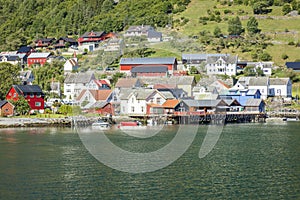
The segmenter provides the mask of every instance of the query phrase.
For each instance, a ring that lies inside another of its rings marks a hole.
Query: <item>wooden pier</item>
[[[160,124],[167,121],[172,123],[175,124],[213,124],[236,123],[242,123],[261,122],[265,122],[267,117],[267,113],[247,112],[234,112],[214,113],[210,113],[190,112],[176,112],[171,114],[157,115],[147,115],[139,116],[135,115],[130,117],[137,119],[141,121],[145,122],[149,119],[151,119],[156,120],[158,124]]]

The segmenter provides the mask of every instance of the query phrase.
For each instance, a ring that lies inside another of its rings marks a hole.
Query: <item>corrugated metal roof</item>
[[[208,58],[206,57],[213,56],[218,56],[218,57],[222,56],[226,56],[228,54],[182,54],[182,60],[205,60]]]
[[[245,106],[250,107],[257,107],[264,101],[261,99],[256,99],[252,98],[254,99],[250,98],[252,99],[248,99],[245,104]]]
[[[50,56],[50,53],[32,53],[27,57],[30,58],[46,58]]]
[[[238,57],[236,56],[227,55],[223,56],[208,56],[207,59],[207,64],[213,64],[215,63],[220,59],[224,60],[226,63],[231,64],[236,64],[238,60]]]
[[[120,63],[121,65],[132,64],[174,64],[176,62],[176,58],[174,57],[169,57],[167,58],[121,58]]]
[[[94,73],[92,72],[86,72],[84,73],[71,73],[67,74],[66,78],[65,79],[64,83],[68,84],[75,83],[89,83],[91,80],[95,79]]]

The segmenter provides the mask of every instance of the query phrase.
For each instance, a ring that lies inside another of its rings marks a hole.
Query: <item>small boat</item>
[[[120,122],[120,125],[119,123],[118,128],[120,128],[122,130],[133,130],[144,129],[147,127],[143,125],[142,124],[142,123],[138,121],[132,121],[128,122]]]
[[[97,121],[92,124],[92,128],[99,129],[105,129],[103,130],[108,129],[111,127],[110,123],[106,122],[102,120],[99,120]]]
[[[292,118],[285,117],[284,119],[283,117],[283,121],[300,121],[298,117]]]

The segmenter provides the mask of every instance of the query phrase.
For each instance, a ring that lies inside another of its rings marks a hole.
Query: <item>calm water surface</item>
[[[139,174],[132,174],[118,171],[105,166],[93,157],[84,147],[76,131],[69,129],[43,128],[13,129],[0,129],[0,199],[300,199],[300,123],[296,122],[286,123],[242,124],[226,125],[220,138],[214,149],[204,159],[199,159],[198,154],[207,130],[207,126],[201,126],[193,143],[185,154],[175,162],[166,168],[154,172]],[[130,137],[119,132],[109,132],[108,137],[117,145],[124,149],[136,152],[150,152],[162,147],[173,139],[176,131],[176,126],[167,128],[156,136],[145,139]]]

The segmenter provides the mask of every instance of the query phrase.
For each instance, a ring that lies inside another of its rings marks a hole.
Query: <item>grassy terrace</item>
[[[184,18],[190,20],[186,25],[182,26],[177,25],[174,29],[183,35],[188,36],[198,35],[200,31],[206,30],[212,33],[216,27],[220,28],[224,34],[227,34],[228,21],[223,19],[228,19],[234,16],[239,15],[241,19],[242,23],[245,29],[249,17],[254,15],[251,6],[237,5],[227,6],[229,5],[220,5],[217,1],[205,0],[192,0],[186,10],[178,15],[174,16],[174,19],[180,19]],[[299,58],[299,48],[287,44],[292,41],[296,43],[300,40],[300,16],[294,17],[283,16],[282,14],[281,7],[272,6],[272,12],[267,15],[256,16],[260,27],[261,31],[270,37],[273,44],[274,45],[267,48],[268,53],[272,56],[273,60],[277,65],[284,66],[286,61],[294,61]],[[208,21],[206,26],[199,23],[199,17],[208,16],[207,10],[215,11],[218,10],[222,19],[220,23]],[[243,53],[238,50],[234,49],[234,51],[226,49],[228,50],[222,50],[222,53],[233,53],[238,54],[241,59],[251,59],[250,53]],[[167,52],[170,52],[181,55],[181,52],[176,52],[169,44],[159,44],[152,47],[162,49]],[[289,58],[285,61],[280,57],[284,54],[287,54]],[[233,14],[224,14],[224,10],[231,10]],[[208,51],[212,47],[207,47]],[[157,55],[165,55],[160,53]]]

